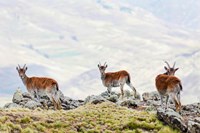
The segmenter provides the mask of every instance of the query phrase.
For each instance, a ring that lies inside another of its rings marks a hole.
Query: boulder
[[[13,101],[13,103],[19,104],[22,100],[23,102],[23,97],[22,93],[20,89],[16,89],[18,90],[14,93],[12,101]]]
[[[180,129],[182,132],[186,132],[187,131],[187,127],[183,120],[183,118],[180,114],[169,108],[165,110],[166,109],[160,108],[157,109],[157,113],[158,119],[161,119],[159,120],[163,121],[169,125],[173,126],[172,127]]]
[[[38,107],[44,108],[42,107],[44,106],[40,103],[33,100],[31,100],[27,102],[24,106],[25,108],[34,109]]]
[[[200,133],[200,117],[198,117],[193,120],[189,120],[188,123],[188,133]]]
[[[66,110],[73,109],[78,107],[84,104],[84,101],[82,100],[73,100],[73,99],[66,96],[64,96],[61,100],[63,109]]]
[[[20,89],[17,89],[13,96],[13,100],[12,98],[13,103],[9,103],[4,106],[4,108],[24,107],[25,108],[34,109],[38,107],[45,108],[54,109],[54,105],[53,104],[50,100],[48,96],[42,93],[39,100],[35,98],[34,98],[29,94],[31,93],[26,92],[22,93]],[[58,94],[59,96],[62,104],[62,108],[66,110],[71,109],[77,108],[78,107],[84,104],[84,101],[82,100],[74,100],[68,97],[63,95],[63,94],[59,89]],[[93,101],[94,103],[96,102],[94,101]]]
[[[70,105],[75,107],[76,108],[82,105],[83,105],[84,101],[78,100],[72,100],[70,103]]]
[[[136,97],[135,97],[133,92],[134,91],[124,90],[124,98],[130,99],[128,98],[140,100],[141,98],[139,93],[137,91],[136,93]]]
[[[68,104],[63,104],[62,102],[62,109],[65,110],[75,109],[75,107]]]
[[[101,103],[107,101],[107,100],[100,95],[96,96],[97,95],[93,95],[89,96],[85,99],[84,104],[89,103],[96,104]]]
[[[128,98],[127,99],[132,97],[134,95],[132,94],[131,93],[129,90],[124,90],[124,98]],[[121,94],[120,93],[120,95],[121,95]]]
[[[57,93],[61,100],[63,100],[65,96],[64,95],[59,89]]]
[[[137,92],[136,91],[136,95],[135,99],[140,100],[141,100],[141,97],[139,93]],[[132,95],[133,95],[133,94],[132,93]]]
[[[70,103],[73,99],[70,98],[66,96],[65,95],[62,99],[61,97],[61,102],[65,104],[70,104]]]
[[[192,104],[184,105],[183,104],[182,109],[184,112],[182,113],[187,113],[184,115],[191,114],[195,114],[200,115],[200,103],[196,103]]]
[[[148,100],[149,101],[145,101],[147,106],[151,106],[155,107],[160,106],[161,102],[160,104],[160,101]],[[165,104],[164,102],[163,104]]]
[[[112,90],[110,94],[109,95],[108,91],[104,91],[106,92],[102,92],[100,95],[105,98],[110,97],[112,95],[117,95],[119,97],[120,94],[113,91]]]
[[[31,100],[32,99],[27,98],[23,98],[23,100],[19,103],[18,104],[22,106],[24,106],[27,102]]]
[[[144,105],[147,106],[151,106],[150,108],[154,110],[155,110],[159,107],[161,106],[161,102],[159,93],[156,91],[152,91],[154,92],[146,92],[142,94],[142,98],[144,102]],[[169,97],[168,103],[168,107],[171,108],[173,108],[174,110],[175,106],[171,98]],[[164,96],[163,99],[163,106],[166,106],[166,96]]]
[[[146,92],[142,94],[142,97],[143,101],[147,101],[151,100],[155,101],[159,101],[160,99],[159,93],[156,91],[152,91],[154,92]]]
[[[121,106],[125,106],[129,108],[135,108],[139,106],[137,105],[141,102],[139,100],[129,99],[123,99],[125,100],[121,100],[116,103]]]
[[[24,99],[25,98],[32,99],[32,97],[30,93],[26,92],[25,91],[22,95]]]
[[[50,99],[47,95],[43,94],[44,95],[40,96],[40,99],[47,100],[45,101],[50,101]],[[36,98],[33,99],[38,100]]]
[[[107,100],[115,103],[118,101],[119,97],[120,94],[119,94],[115,92],[111,92],[109,95],[107,91],[104,92],[99,95],[101,96]]]
[[[119,100],[117,99],[119,99],[117,95],[111,95],[111,96],[106,98],[107,100],[115,103]]]
[[[8,103],[6,104],[5,104],[3,108],[21,108],[22,106],[18,104],[14,103]]]
[[[100,94],[100,96],[101,96],[107,100],[115,103],[119,101],[120,99],[121,101],[122,96],[121,98],[121,93],[117,93],[112,91],[110,94],[106,91]],[[136,93],[136,98],[134,97],[133,92],[132,92],[128,90],[124,90],[124,95],[123,99],[135,99],[140,100],[140,94],[138,93]]]

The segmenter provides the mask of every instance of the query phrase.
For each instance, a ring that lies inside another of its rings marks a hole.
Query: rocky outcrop
[[[172,100],[170,99],[169,98],[168,109],[164,110],[166,109],[160,107],[160,97],[158,93],[159,92],[146,92],[142,94],[142,97],[143,101],[139,103],[147,108],[145,109],[149,111],[157,111],[157,115],[160,120],[173,127],[181,130],[181,132],[194,133],[200,133],[200,103],[196,103],[182,106],[182,109],[180,114],[175,111],[175,106]],[[164,101],[163,105],[165,106],[165,102],[166,98],[164,98],[163,101]]]
[[[200,117],[196,118],[189,120],[187,124],[188,128],[188,133],[200,133]]]
[[[107,91],[104,92],[99,95],[109,101],[116,103],[118,101],[120,94],[119,94],[115,92],[111,92],[110,96]]]
[[[37,102],[33,100],[27,100],[27,102],[23,105],[22,103],[22,107],[29,108],[30,109],[34,109],[38,107],[44,108],[43,107],[43,105],[39,102]]]
[[[100,95],[106,99],[106,100],[116,103],[119,101],[121,101],[124,99],[140,100],[140,95],[138,92],[136,95],[136,99],[133,95],[133,93],[132,93],[128,90],[124,90],[124,97],[122,100],[121,94],[119,93],[113,92],[112,91],[109,95],[107,91],[104,92],[100,94]]]
[[[179,128],[181,131],[185,132],[187,131],[187,127],[183,121],[183,119],[181,115],[173,110],[169,108],[165,110],[166,109],[160,108],[158,108],[157,111],[158,118],[163,121],[169,125],[174,127],[175,128]]]
[[[145,102],[151,100],[155,101],[159,101],[160,99],[160,97],[157,91],[153,91],[155,92],[146,92],[142,94],[142,98],[144,102],[145,100]]]
[[[164,110],[166,109],[160,107],[160,97],[158,93],[156,92],[147,92],[142,94],[142,99],[141,101],[140,96],[138,93],[136,99],[130,91],[126,90],[123,99],[122,98],[120,94],[121,93],[112,92],[108,94],[107,90],[99,95],[92,95],[87,97],[84,101],[82,100],[75,100],[66,96],[65,97],[61,91],[58,92],[62,103],[62,108],[65,110],[73,109],[87,103],[96,104],[108,101],[112,102],[120,106],[123,106],[134,109],[150,111],[157,112],[157,115],[160,120],[169,125],[175,128],[177,128],[181,130],[181,132],[194,133],[200,133],[200,103],[191,104],[182,106],[181,114],[178,113],[173,110],[175,110],[175,106],[172,101],[169,100],[168,109]],[[4,108],[25,108],[34,109],[39,107],[41,108],[45,108],[44,103],[46,103],[49,109],[53,109],[54,108],[52,103],[47,96],[43,96],[40,100],[40,101],[33,99],[32,98],[30,94],[26,92],[22,93],[19,89],[14,93],[12,101],[12,103],[9,103],[4,106]],[[165,98],[164,101],[166,100]]]
[[[107,101],[108,101],[118,104],[116,105],[125,106],[131,108],[136,108],[138,105],[140,101],[140,95],[137,93],[136,99],[133,95],[129,90],[125,90],[124,92],[124,96],[123,100],[120,93],[112,92],[110,94],[106,91],[100,94],[101,95],[96,95],[88,96],[85,100],[84,104],[89,103],[98,104],[96,103],[101,103]]]
[[[14,103],[8,103],[6,104],[5,104],[3,108],[21,108],[22,106],[18,104]]]
[[[84,104],[84,101],[82,100],[73,100],[73,99],[63,95],[63,97],[61,97],[62,105],[63,109],[66,110],[74,109]]]
[[[182,132],[193,133],[200,133],[200,103],[194,103],[196,104],[184,105],[183,107],[180,114],[176,112],[172,109],[169,108],[166,110],[162,108],[158,108],[157,111],[157,115],[160,120],[175,128],[177,128],[181,130]]]
[[[151,108],[151,110],[157,111],[155,110],[159,107],[160,107],[161,102],[160,99],[159,93],[156,91],[152,91],[154,92],[146,92],[142,94],[143,104],[143,106],[146,106],[147,108]],[[174,109],[174,105],[172,100],[169,98],[168,104],[168,108],[169,107]],[[164,97],[163,100],[163,105],[165,106],[166,97]]]
[[[130,108],[134,108],[133,109],[137,108],[140,102],[139,100],[129,99],[123,99],[125,100],[121,100],[117,102],[118,105],[123,106]]]
[[[92,95],[90,96],[89,96],[85,99],[84,104],[90,103],[95,104],[101,103],[107,101],[109,100],[107,100],[103,97],[100,95],[94,96],[96,95]]]
[[[12,101],[14,102],[12,103],[20,104],[18,103],[22,102],[23,98],[22,91],[20,89],[16,89],[18,90],[14,93]]]
[[[53,103],[50,100],[47,96],[42,96],[40,100],[35,99],[31,97],[30,93],[26,92],[22,93],[23,92],[19,89],[17,89],[13,96],[12,103],[8,103],[3,107],[6,108],[24,108],[35,109],[39,107],[45,109],[49,108],[50,109],[54,109]],[[59,90],[59,95],[62,105],[62,109],[67,110],[76,108],[82,105],[83,105],[84,101],[80,100],[74,100],[68,97],[64,96],[62,92],[60,91]]]

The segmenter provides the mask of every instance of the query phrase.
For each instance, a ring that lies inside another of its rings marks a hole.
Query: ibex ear
[[[108,65],[104,66],[107,68]]]
[[[164,68],[167,72],[168,70],[168,69],[165,65]]]
[[[16,67],[16,70],[19,71],[18,67]]]
[[[176,68],[175,71],[176,71],[180,68]]]
[[[29,68],[25,67],[25,71],[27,71],[27,69]]]
[[[99,63],[97,66],[100,67]]]

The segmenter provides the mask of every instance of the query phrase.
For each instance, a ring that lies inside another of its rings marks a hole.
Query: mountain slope
[[[0,29],[0,48],[2,51],[0,54],[1,65],[0,72],[1,75],[0,80],[3,84],[0,84],[0,100],[10,100],[13,92],[19,87],[25,91],[25,88],[20,79],[15,68],[18,64],[22,65],[26,63],[28,67],[27,76],[48,76],[57,80],[62,91],[67,95],[73,98],[84,98],[89,95],[101,92],[105,90],[101,82],[97,66],[99,62],[103,63],[106,61],[108,64],[108,71],[116,71],[122,69],[126,69],[131,75],[133,84],[140,93],[147,91],[155,91],[154,80],[157,74],[164,72],[164,59],[172,63],[176,61],[179,68],[177,74],[183,81],[183,94],[182,99],[184,103],[192,103],[200,99],[199,80],[200,78],[199,55],[200,57],[199,32],[174,27],[167,24],[162,20],[154,16],[151,12],[135,6],[120,2],[104,1],[98,0],[96,1],[88,0],[81,2],[77,0],[71,1],[59,1],[51,0],[26,2],[25,0],[11,1],[0,1]],[[120,91],[117,87],[114,91]]]
[[[166,1],[158,0],[150,0],[152,1],[146,0],[128,0],[129,4],[132,5],[140,7],[150,12],[159,18],[164,20],[176,26],[180,26],[188,29],[197,30],[199,31],[200,25],[200,14],[199,16],[200,8],[200,1],[194,0],[186,1],[188,0],[170,0]]]

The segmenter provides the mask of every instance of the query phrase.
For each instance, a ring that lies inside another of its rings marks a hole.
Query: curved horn
[[[176,62],[174,62],[173,68],[175,68],[175,66]]]
[[[21,68],[19,64],[18,63],[19,70]]]
[[[106,63],[106,61],[104,64],[105,67]]]
[[[25,68],[26,64],[24,64],[23,69]]]
[[[171,68],[168,62],[166,60],[165,62],[170,70],[170,68]]]

